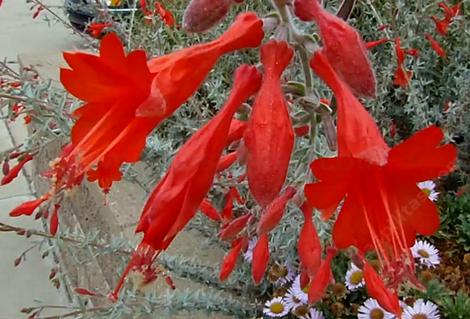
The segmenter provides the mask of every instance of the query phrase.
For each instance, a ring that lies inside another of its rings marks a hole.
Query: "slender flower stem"
[[[72,243],[77,244],[84,244],[84,241],[74,238],[61,235],[54,236],[49,233],[33,229],[29,229],[18,227],[4,223],[0,222],[0,232],[8,232],[23,233],[21,232],[32,234],[30,235],[51,239],[59,239],[63,241]],[[102,248],[100,249],[108,248],[108,245],[95,243],[91,242],[86,242],[87,245],[96,248]],[[119,249],[114,252],[122,254],[131,255],[134,251],[127,249]]]
[[[60,319],[65,318],[74,317],[78,315],[81,315],[93,313],[101,311],[109,310],[111,308],[109,307],[94,307],[96,308],[91,308],[82,310],[78,310],[63,314],[43,317],[34,317],[37,319]],[[52,307],[47,307],[50,308]]]

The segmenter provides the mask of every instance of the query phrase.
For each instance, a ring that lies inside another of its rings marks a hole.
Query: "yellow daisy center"
[[[370,315],[370,319],[383,319],[385,315],[383,311],[384,310],[378,309],[380,308],[376,308],[372,310],[371,309]]]
[[[284,305],[282,303],[278,302],[275,302],[270,305],[270,311],[275,314],[281,314],[284,310]]]
[[[412,316],[412,319],[428,319],[428,316],[424,314],[416,314]]]
[[[356,271],[354,271],[351,275],[350,280],[352,284],[357,285],[361,283],[363,279],[363,275],[362,271],[358,270]]]
[[[419,249],[417,252],[420,256],[424,258],[428,258],[430,257],[429,253],[425,250],[423,249]]]
[[[307,285],[306,286],[302,288],[302,290],[304,293],[308,293],[309,291],[309,284]]]
[[[431,195],[432,191],[431,189],[425,188],[421,190],[427,195],[425,196],[427,196]]]

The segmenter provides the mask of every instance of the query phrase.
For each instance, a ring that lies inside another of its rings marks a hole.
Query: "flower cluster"
[[[69,67],[61,70],[61,82],[69,92],[84,102],[73,114],[75,121],[70,142],[44,175],[51,180],[51,190],[38,199],[21,205],[11,212],[12,216],[29,215],[46,202],[52,207],[51,231],[54,235],[58,226],[58,212],[64,192],[78,186],[84,178],[97,182],[106,193],[122,176],[120,169],[123,163],[133,163],[138,161],[150,133],[169,117],[195,93],[222,56],[238,50],[258,48],[261,65],[240,64],[234,72],[232,88],[219,112],[191,136],[178,151],[167,170],[148,197],[136,229],[143,237],[110,297],[116,301],[129,273],[141,273],[144,286],[155,280],[161,272],[154,262],[200,210],[219,227],[218,237],[230,247],[221,264],[219,276],[222,281],[230,276],[242,254],[250,262],[253,282],[258,286],[266,277],[289,287],[285,295],[276,297],[265,304],[264,313],[271,317],[284,317],[290,312],[300,318],[324,318],[314,305],[321,300],[334,279],[331,264],[339,250],[349,251],[353,263],[346,275],[346,287],[352,291],[365,286],[370,297],[359,310],[359,318],[439,318],[434,304],[418,300],[414,305],[403,307],[398,297],[399,288],[405,280],[422,287],[416,276],[415,260],[426,267],[434,267],[440,262],[434,247],[415,239],[417,235],[432,235],[439,228],[439,212],[434,202],[437,198],[432,181],[454,170],[457,153],[455,146],[444,142],[444,131],[433,124],[393,147],[388,145],[375,121],[361,102],[376,97],[376,76],[368,55],[368,48],[390,41],[386,38],[366,45],[358,31],[341,18],[329,12],[316,0],[274,1],[280,13],[273,39],[264,39],[270,28],[255,12],[246,12],[238,15],[231,26],[217,39],[148,59],[144,51],[138,50],[126,54],[118,35],[109,34],[102,38],[99,55],[77,52],[63,54]],[[285,93],[287,70],[296,57],[297,48],[304,63],[305,77],[311,77],[312,70],[334,95],[332,102],[320,101],[312,86],[303,88],[303,100],[310,103],[309,126],[294,129],[292,106],[295,101]],[[294,277],[288,266],[271,265],[270,237],[282,219],[289,203],[303,213],[303,220],[297,244],[299,274]],[[325,130],[332,150],[337,151],[334,157],[307,158],[313,180],[292,181],[288,178],[291,159],[299,139],[307,133],[315,135],[317,117],[325,120]],[[193,0],[188,6],[183,25],[191,32],[205,31],[226,15],[234,2]],[[292,15],[319,28],[320,41],[316,43],[308,37],[297,46],[292,46],[285,32],[298,35],[294,29],[285,29]],[[393,80],[396,85],[407,86],[413,73],[406,69],[406,55],[418,55],[418,50],[403,48],[398,37],[395,42],[398,67]],[[324,220],[333,220],[332,240],[324,248],[312,220],[317,210]],[[211,198],[214,181],[224,177],[229,185],[225,190],[223,207],[218,209]],[[446,12],[444,20],[434,19],[441,35],[459,13],[459,6],[450,8],[441,4]],[[174,23],[172,15],[157,2],[155,12],[170,25]],[[7,183],[31,157],[25,153],[15,168],[4,177]],[[442,58],[446,52],[431,35],[425,34],[431,46]],[[208,7],[216,9],[205,24],[196,24]],[[236,177],[226,171],[236,165],[244,172]],[[236,114],[243,104],[246,118],[236,118]],[[148,17],[146,1],[141,1],[141,8]],[[107,26],[94,26],[97,35]]]

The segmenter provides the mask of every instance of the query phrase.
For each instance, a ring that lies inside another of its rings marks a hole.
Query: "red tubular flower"
[[[33,158],[30,154],[26,154],[18,163],[18,164],[13,167],[9,169],[8,173],[2,178],[0,185],[4,185],[8,184],[14,180],[18,175],[21,170],[27,162],[31,161]]]
[[[221,217],[217,210],[208,199],[204,199],[199,207],[200,210],[210,219],[216,221],[221,221]]]
[[[234,242],[234,244],[231,249],[225,256],[222,262],[220,269],[219,277],[220,281],[225,281],[233,271],[235,267],[238,258],[240,254],[241,250],[243,246],[243,240],[238,240]]]
[[[216,172],[218,173],[223,171],[229,168],[236,162],[238,155],[236,151],[234,152],[232,152],[221,157],[217,166],[217,168]]]
[[[238,203],[243,203],[243,200],[242,200],[237,188],[232,186],[225,196],[225,204],[221,214],[223,220],[231,220],[233,217],[233,203],[235,199]]]
[[[258,234],[268,233],[272,230],[278,225],[281,220],[285,210],[287,203],[296,193],[296,189],[293,187],[287,187],[284,192],[271,202],[265,209],[259,221],[257,230]]]
[[[446,53],[446,52],[442,47],[439,42],[435,39],[429,34],[425,34],[425,38],[430,42],[432,48],[440,57],[445,58],[447,54]]]
[[[366,43],[366,47],[369,51],[370,50],[382,44],[389,42],[390,40],[386,38],[383,38],[378,40],[372,41],[370,41]]]
[[[159,1],[155,2],[155,14],[158,14],[161,18],[164,23],[169,27],[173,27],[175,24],[175,19],[171,11],[167,10]]]
[[[151,257],[152,261],[156,258],[161,250],[165,250],[170,244],[174,238],[186,225],[194,215],[212,184],[218,161],[224,147],[233,115],[242,103],[257,91],[261,84],[261,76],[254,66],[243,65],[237,69],[231,94],[222,110],[209,122],[195,133],[181,148],[173,160],[166,174],[160,181],[146,202],[136,232],[144,232],[144,237],[133,258],[139,258],[143,255]],[[123,284],[128,272],[132,269],[133,260],[131,260],[112,296],[116,297]]]
[[[316,53],[311,62],[313,69],[327,84],[334,92],[338,102],[338,157],[319,159],[312,163],[311,168],[319,182],[305,186],[305,193],[311,205],[324,211],[324,218],[329,218],[340,202],[345,199],[333,229],[333,237],[336,247],[343,249],[353,245],[363,253],[373,249],[377,252],[382,266],[382,276],[389,287],[396,288],[404,278],[414,279],[414,264],[409,249],[415,241],[416,234],[431,235],[439,228],[439,216],[437,208],[418,187],[417,183],[442,176],[453,170],[457,154],[455,146],[448,144],[442,146],[443,132],[438,127],[432,126],[420,131],[404,142],[391,149],[387,146],[375,122],[348,88],[335,73],[328,60],[322,53]]]
[[[223,226],[223,227],[219,233],[219,238],[222,240],[228,240],[232,239],[238,235],[246,226],[251,218],[252,218],[252,214],[251,213],[247,213],[235,219]]]
[[[36,209],[50,197],[47,196],[43,196],[37,199],[25,202],[21,204],[12,210],[9,214],[12,217],[16,217],[24,215],[28,215],[31,216]]]
[[[261,59],[265,71],[263,83],[259,93],[254,103],[253,110],[244,137],[247,150],[247,173],[249,189],[260,206],[265,207],[277,197],[284,183],[287,173],[294,142],[294,134],[286,100],[282,91],[280,78],[283,72],[293,57],[293,51],[286,42],[278,42],[273,40],[261,47]]]
[[[269,238],[267,233],[263,233],[259,238],[253,250],[252,269],[252,274],[254,282],[256,285],[260,284],[263,278],[267,268],[270,254],[269,249]]]
[[[394,75],[394,79],[393,83],[398,86],[403,87],[407,87],[413,75],[413,72],[410,70],[406,70],[405,66],[404,66],[406,55],[407,54],[403,48],[401,46],[401,41],[398,37],[395,40],[395,46],[397,58],[398,65]]]
[[[74,148],[67,160],[74,158],[77,166],[76,175],[91,170],[91,180],[97,180],[102,188],[106,189],[110,187],[113,181],[119,180],[121,176],[119,169],[123,162],[134,162],[138,160],[145,143],[146,137],[159,123],[170,115],[195,92],[221,55],[239,49],[258,46],[263,38],[262,21],[253,13],[246,13],[239,16],[228,30],[219,38],[211,42],[197,45],[151,60],[147,63],[144,51],[137,50],[125,56],[120,38],[113,34],[107,35],[101,42],[100,57],[84,53],[65,53],[64,57],[72,69],[61,69],[61,81],[65,88],[79,98],[87,103],[73,114],[79,119],[72,129],[72,142]]]
[[[56,204],[55,206],[54,204],[53,214],[52,212],[50,223],[50,234],[54,236],[56,235],[58,229],[59,223],[58,212],[60,207],[61,206]]]
[[[312,208],[307,201],[302,204],[301,209],[304,216],[304,224],[301,230],[298,243],[298,254],[301,266],[301,268],[310,276],[308,277],[313,277],[318,271],[320,267],[321,263],[321,258],[322,250],[321,243],[314,225],[312,219],[313,206]]]
[[[92,23],[87,26],[87,30],[90,34],[91,36],[95,38],[99,38],[102,34],[104,29],[111,26],[113,24],[109,23]]]
[[[324,47],[324,52],[330,63],[339,75],[351,88],[356,96],[367,97],[375,97],[376,93],[376,82],[375,75],[370,62],[367,56],[367,49],[363,40],[358,31],[342,19],[326,11],[317,0],[295,0],[294,5],[296,15],[304,21],[315,21],[319,27],[322,40]]]
[[[333,280],[333,276],[331,268],[331,262],[336,253],[336,250],[332,248],[328,248],[326,259],[322,261],[317,273],[311,279],[308,291],[308,300],[309,304],[313,304],[320,300],[324,295],[329,284]]]
[[[450,7],[444,2],[440,2],[438,6],[444,10],[445,15],[443,19],[439,19],[435,16],[431,16],[431,18],[434,22],[436,26],[436,29],[440,35],[446,36],[448,32],[448,29],[453,20],[456,16],[460,14],[461,7],[461,3],[459,3],[453,6],[454,7]]]

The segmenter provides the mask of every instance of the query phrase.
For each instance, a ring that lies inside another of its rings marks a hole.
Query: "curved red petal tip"
[[[377,300],[380,305],[386,310],[400,317],[402,312],[397,294],[394,292],[387,289],[383,281],[372,266],[369,263],[365,262],[363,270],[365,283],[369,296]]]
[[[81,295],[94,296],[98,296],[99,294],[90,290],[83,288],[78,287],[74,289],[74,292]]]
[[[269,238],[267,234],[262,234],[258,240],[257,244],[253,250],[252,269],[252,274],[254,282],[256,285],[260,284],[263,279],[264,275],[266,271],[269,260],[270,253],[269,250]]]
[[[243,245],[243,240],[240,240],[225,256],[222,262],[220,269],[219,278],[221,281],[225,281],[230,275],[233,271],[235,267],[236,263],[241,251],[241,249]]]
[[[51,235],[55,236],[58,230],[59,223],[58,212],[60,207],[61,206],[56,204],[54,207],[53,214],[52,212],[50,223],[50,233]]]
[[[34,200],[28,201],[21,204],[12,210],[9,214],[9,216],[14,217],[16,217],[24,215],[32,215],[35,210],[44,202],[50,197],[47,195]]]

